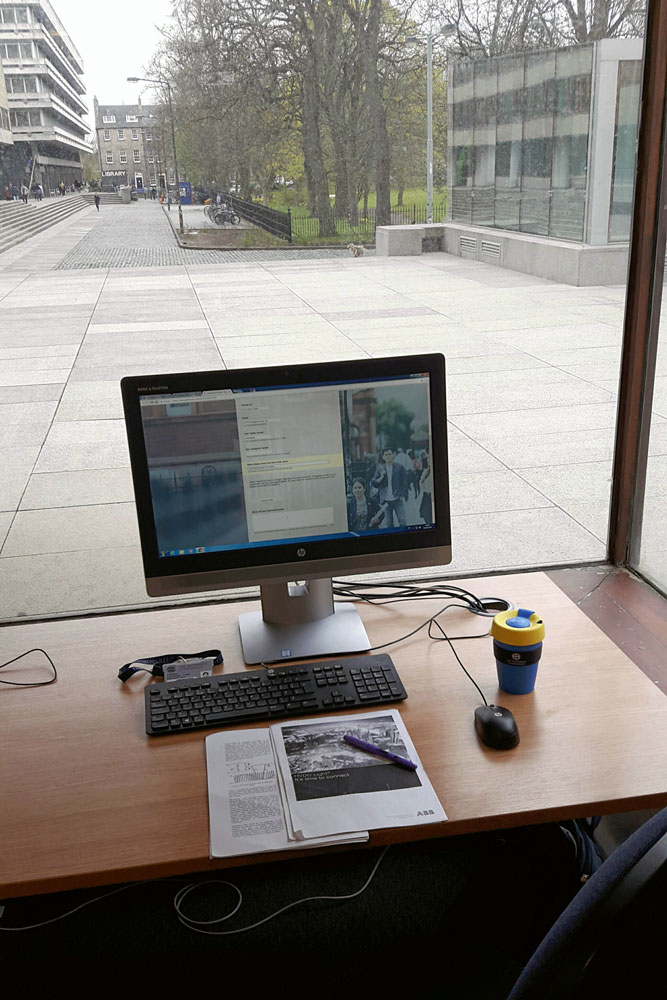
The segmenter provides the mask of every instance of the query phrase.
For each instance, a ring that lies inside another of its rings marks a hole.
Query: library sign
[[[110,186],[114,184],[119,186],[128,184],[127,170],[107,170],[102,172],[102,183]]]

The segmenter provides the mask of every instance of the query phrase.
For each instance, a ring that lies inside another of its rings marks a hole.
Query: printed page
[[[426,775],[398,711],[385,711],[347,716],[340,715],[301,722],[295,721],[272,726],[270,732],[284,788],[288,823],[297,838],[306,839],[355,831],[426,824],[446,821],[447,817]],[[347,744],[342,737],[347,733],[417,763],[417,770],[411,770]]]
[[[223,857],[324,845],[331,843],[362,842],[368,840],[368,832],[363,832],[352,836],[318,838],[307,843],[289,840],[278,783],[276,764],[268,729],[217,732],[205,739],[209,801],[210,845],[210,857]]]

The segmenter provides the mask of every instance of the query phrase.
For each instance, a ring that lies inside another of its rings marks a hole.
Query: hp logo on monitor
[[[299,558],[301,558],[305,557],[306,553],[306,549],[302,547],[301,547],[297,549],[297,553],[296,553]]]

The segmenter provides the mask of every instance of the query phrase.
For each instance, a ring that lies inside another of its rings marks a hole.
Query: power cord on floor
[[[371,883],[390,846],[386,845],[382,850],[364,884],[357,890],[349,894],[311,896],[295,900],[258,921],[244,927],[226,930],[206,930],[207,925],[218,924],[230,919],[237,913],[243,902],[242,891],[233,883],[221,880],[212,880],[190,883],[179,889],[174,898],[174,907],[179,921],[187,928],[198,933],[220,936],[243,933],[265,924],[287,911],[307,902],[351,900],[361,895]],[[238,900],[233,909],[223,916],[209,920],[196,920],[182,912],[181,906],[186,897],[199,888],[212,885],[223,885],[229,887],[237,894]],[[117,894],[143,885],[154,884],[163,880],[157,879],[133,883],[117,888],[85,902],[60,915],[38,923],[16,927],[3,926],[0,921],[0,931],[13,932],[20,932],[38,929],[67,918],[86,907]],[[0,919],[4,913],[4,907],[0,907]]]

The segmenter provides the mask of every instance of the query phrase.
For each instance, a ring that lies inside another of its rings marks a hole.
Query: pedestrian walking
[[[95,193],[94,200],[95,206],[98,212],[99,212],[100,208],[100,198],[99,194]]]
[[[25,184],[21,184],[21,197],[26,206],[28,202],[28,197],[29,193],[28,188]]]

